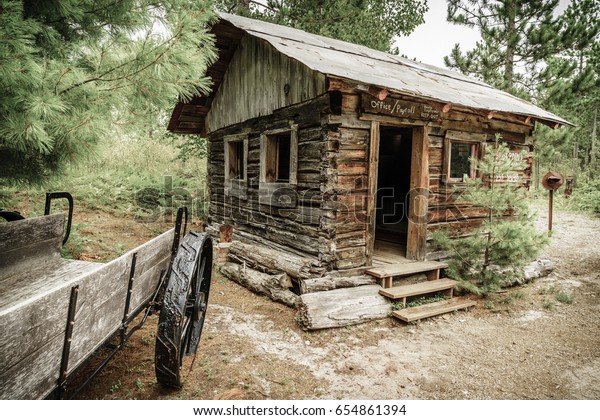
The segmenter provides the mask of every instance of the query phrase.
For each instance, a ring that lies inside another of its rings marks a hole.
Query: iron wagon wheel
[[[182,378],[181,373],[183,358],[195,354],[198,346],[204,322],[208,300],[212,269],[212,242],[208,235],[190,232],[184,238],[180,245],[173,261],[160,312],[155,347],[155,370],[157,379],[160,384],[172,387],[182,387]]]

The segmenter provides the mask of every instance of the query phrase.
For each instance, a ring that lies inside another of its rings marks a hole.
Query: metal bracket
[[[46,197],[44,215],[49,215],[51,210],[51,204],[52,200],[62,198],[67,199],[69,206],[67,224],[65,235],[63,239],[62,244],[64,246],[68,240],[70,234],[73,214],[73,199],[71,194],[67,192],[46,192]]]
[[[125,305],[124,309],[124,313],[120,330],[120,337],[122,345],[126,341],[127,337],[126,335],[127,329],[129,322],[129,313],[132,291],[133,284],[135,275],[136,264],[137,260],[137,252],[133,253],[128,283],[127,290]]]
[[[66,386],[68,373],[68,365],[74,325],[77,300],[79,289],[79,284],[71,288],[71,292],[67,317],[67,321],[62,355],[58,383],[58,395],[59,399],[62,399],[63,394],[66,390]]]
[[[175,230],[172,249],[172,261],[177,253],[177,251],[181,236],[185,236],[187,226],[188,218],[188,210],[185,206],[179,208],[177,213],[175,225]],[[182,224],[183,226],[183,232],[182,229]]]

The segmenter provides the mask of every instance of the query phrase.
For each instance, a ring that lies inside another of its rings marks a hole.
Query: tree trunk
[[[514,67],[514,59],[516,48],[517,39],[515,36],[517,6],[515,0],[509,0],[506,5],[507,19],[506,27],[507,43],[505,54],[504,82],[507,90],[513,89]]]
[[[597,123],[598,105],[595,105],[594,114],[594,118],[592,130],[591,146],[590,155],[590,166],[591,170],[594,170],[596,165],[597,145]]]

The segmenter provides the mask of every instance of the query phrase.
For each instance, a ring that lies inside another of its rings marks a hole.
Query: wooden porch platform
[[[372,265],[374,266],[378,266],[390,264],[407,263],[412,261],[406,258],[406,245],[382,240],[375,240]]]

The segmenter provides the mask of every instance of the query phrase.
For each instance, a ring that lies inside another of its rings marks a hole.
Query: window
[[[228,180],[245,180],[244,163],[244,141],[232,141],[228,143],[228,152],[229,156],[228,171]]]
[[[297,182],[298,142],[298,125],[293,125],[289,128],[266,131],[261,134],[260,155],[260,169],[259,202],[280,207],[295,207],[297,202],[295,195]]]
[[[246,134],[238,135],[224,136],[225,184],[225,194],[242,198],[246,198],[247,190],[247,166],[248,144],[248,138]]]
[[[277,135],[268,136],[266,141],[267,143],[265,157],[265,182],[284,182],[288,183],[290,180],[291,134],[289,133]]]
[[[459,132],[448,130],[444,143],[444,167],[443,178],[447,182],[462,182],[467,179],[476,179],[477,173],[474,160],[479,158],[482,148],[482,144],[485,140],[485,134],[475,133]]]
[[[461,180],[468,178],[475,179],[475,166],[473,160],[477,158],[478,154],[478,144],[472,143],[450,142],[450,161],[448,178],[451,180]]]

